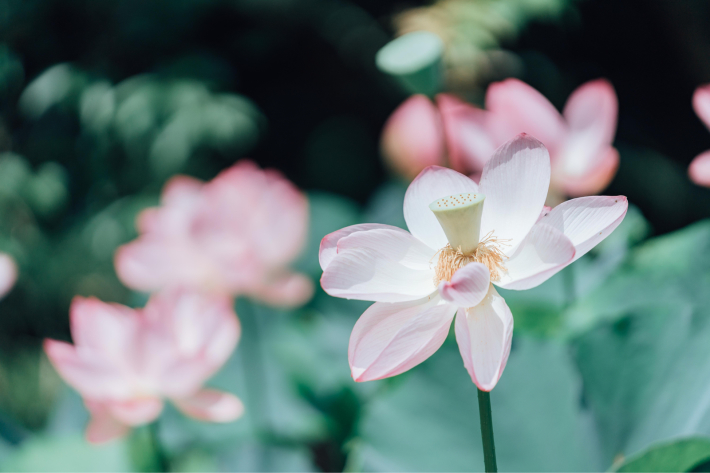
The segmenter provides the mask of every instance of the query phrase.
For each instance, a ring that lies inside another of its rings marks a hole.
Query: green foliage
[[[99,447],[89,445],[79,434],[65,437],[50,437],[46,438],[38,437],[27,442],[22,449],[16,451],[9,458],[2,462],[2,471],[27,472],[45,471],[68,472],[115,472],[134,471],[131,465],[128,452],[128,448],[125,442],[115,442]]]
[[[460,355],[454,344],[448,344],[430,359],[408,374],[399,382],[366,405],[357,440],[353,442],[352,462],[368,471],[481,471],[483,467],[476,390],[462,365]],[[579,380],[564,346],[553,342],[542,342],[519,337],[509,359],[504,376],[491,395],[498,464],[501,471],[594,471],[604,467],[597,459],[591,426],[585,413],[579,410]]]
[[[693,468],[710,459],[710,439],[703,437],[692,437],[658,445],[654,445],[645,451],[631,458],[625,460],[614,467],[613,471],[620,472],[676,472],[697,471]]]

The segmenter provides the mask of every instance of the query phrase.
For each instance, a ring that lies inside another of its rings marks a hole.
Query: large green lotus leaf
[[[706,290],[710,282],[710,221],[702,221],[677,232],[650,240],[631,251],[623,265],[602,284],[578,300],[566,315],[566,332],[572,335],[582,333],[601,321],[617,319],[641,306],[649,306],[671,303],[677,306],[702,307],[710,301],[710,291]]]
[[[710,438],[703,437],[686,438],[652,446],[647,450],[616,465],[613,471],[620,472],[683,472],[690,471],[699,465],[710,460]]]
[[[65,436],[37,437],[24,443],[2,462],[2,471],[29,472],[35,471],[76,472],[84,471],[95,472],[133,471],[128,448],[126,441],[116,441],[100,446],[90,445],[79,435]]]
[[[575,344],[575,355],[583,377],[585,398],[594,413],[605,458],[610,462],[621,455],[625,457],[638,453],[654,443],[679,437],[699,434],[710,435],[710,363],[710,313],[707,309],[695,308],[687,301],[683,304],[672,301],[660,302],[650,300],[647,306],[643,306],[616,322],[608,322],[580,338]]]
[[[353,449],[349,462],[350,468],[362,468],[366,471],[483,471],[483,461],[476,389],[465,370],[456,345],[448,342],[431,359],[396,379],[384,393],[366,406],[359,437],[352,442]],[[599,461],[589,417],[580,410],[579,381],[565,347],[557,342],[517,337],[505,371],[500,382],[491,394],[498,465],[502,471],[594,471],[606,467]]]

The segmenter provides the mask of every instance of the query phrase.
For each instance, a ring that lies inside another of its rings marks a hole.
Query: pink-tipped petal
[[[505,264],[506,271],[502,275],[500,281],[493,281],[497,286],[507,289],[523,290],[532,288],[542,283],[573,261],[575,254],[575,248],[570,239],[557,229],[543,223],[537,223],[531,230],[525,240]]]
[[[536,90],[518,79],[508,79],[501,82],[491,84],[487,90],[486,99],[486,108],[502,120],[510,131],[509,135],[502,138],[506,140],[512,139],[517,133],[528,133],[540,140],[544,145],[552,150],[556,149],[559,141],[565,135],[565,124],[560,114],[546,98]]]
[[[260,285],[250,292],[251,296],[273,307],[289,308],[302,306],[312,298],[314,291],[314,286],[312,280],[303,274],[293,273],[285,273]]]
[[[376,229],[354,233],[341,239],[338,244],[338,251],[361,248],[368,248],[385,255],[390,259],[410,268],[418,270],[427,270],[431,268],[431,261],[436,251],[430,248],[406,231],[394,227],[387,229]]]
[[[552,207],[545,205],[542,210],[538,218],[538,222],[546,215],[552,210]]]
[[[616,130],[618,110],[618,100],[613,87],[605,78],[588,82],[577,88],[569,98],[564,108],[563,115],[568,124],[570,133],[590,133],[594,135],[599,147],[606,147],[612,143]]]
[[[124,362],[133,349],[133,339],[138,329],[138,323],[133,309],[117,304],[105,303],[93,297],[87,298],[76,296],[72,301],[70,308],[70,321],[72,336],[76,345],[80,347],[88,347],[103,355],[106,359]]]
[[[485,197],[481,226],[481,236],[491,232],[499,239],[509,240],[503,249],[509,254],[520,244],[538,219],[546,200],[550,181],[550,158],[547,150],[541,142],[528,135],[522,134],[501,146],[484,168],[480,183],[480,191]]]
[[[414,95],[403,103],[390,117],[384,127],[381,144],[382,152],[388,164],[398,173],[408,178],[413,178],[429,165],[442,164],[444,155],[442,125],[437,109],[433,103],[424,95]]]
[[[398,229],[396,227],[380,224],[357,224],[338,230],[327,235],[321,240],[319,252],[319,262],[321,267],[324,271],[337,254],[338,241],[343,238],[354,233],[376,229]]]
[[[442,299],[459,307],[471,307],[479,304],[487,294],[490,284],[490,271],[484,264],[478,263],[469,263],[469,264],[455,272],[450,281],[442,281],[439,285],[439,291]]]
[[[491,119],[490,113],[463,102],[449,94],[438,94],[437,99],[444,127],[449,161],[452,168],[460,172],[467,173],[480,172],[487,161],[493,154],[498,145],[488,126]]]
[[[694,158],[689,167],[688,172],[692,181],[698,185],[706,187],[710,187],[710,151],[707,151]]]
[[[94,444],[102,444],[122,437],[128,434],[130,427],[113,417],[103,403],[92,401],[86,401],[87,407],[91,413],[91,418],[86,429],[85,435],[88,442]]]
[[[488,294],[481,303],[474,307],[468,308],[460,308],[456,317],[455,328],[456,337],[465,367],[478,388],[484,391],[491,391],[497,383],[505,367],[510,352],[513,329],[513,315],[504,300],[491,284]]]
[[[18,272],[16,263],[12,257],[4,253],[0,253],[0,298],[4,297],[13,288],[17,278]]]
[[[121,372],[117,369],[99,353],[86,349],[79,353],[76,347],[64,342],[46,339],[44,343],[44,348],[50,362],[65,381],[84,396],[95,398],[126,398],[132,395],[130,386]]]
[[[437,166],[430,166],[420,173],[410,185],[405,195],[404,204],[404,217],[410,232],[417,238],[432,249],[437,250],[444,247],[448,242],[445,234],[434,214],[429,207],[431,203],[440,198],[461,193],[478,191],[478,185],[468,177],[455,171]]]
[[[424,270],[415,270],[390,259],[380,252],[367,248],[357,248],[342,251],[333,259],[322,275],[321,284],[325,292],[333,296],[354,299],[384,302],[397,302],[417,300],[432,294],[436,289],[433,282],[434,278],[434,271],[430,269]]]
[[[625,196],[590,196],[570,200],[559,205],[541,219],[539,224],[549,225],[564,233],[575,246],[575,255],[573,261],[578,259],[607,237],[621,222],[626,214],[628,207],[628,202]]]
[[[442,345],[447,335],[457,307],[444,302],[438,296],[434,298],[402,303],[375,303],[360,317],[351,334],[349,346],[349,361],[353,378],[357,382],[374,380],[394,376],[408,370],[424,361]]]
[[[616,129],[618,106],[616,95],[610,83],[605,80],[597,80],[585,84],[576,90],[568,100],[564,113],[569,129],[568,133],[553,162],[553,182],[574,196],[594,194],[602,190],[609,183],[616,171],[618,164],[618,153],[611,146]]]
[[[593,164],[587,171],[587,173],[579,176],[565,175],[562,179],[563,182],[559,183],[565,194],[574,197],[584,196],[597,194],[605,189],[613,179],[616,174],[619,164],[619,153],[614,147],[608,147],[597,155]],[[557,184],[555,177],[553,177],[553,183]]]
[[[180,399],[173,399],[175,406],[185,414],[193,418],[204,421],[224,423],[233,421],[241,417],[244,411],[244,406],[240,399],[233,395],[228,393],[210,389],[203,389],[191,397]]]
[[[692,103],[695,111],[699,118],[703,121],[706,126],[710,129],[710,84],[707,84],[696,89],[694,93]]]

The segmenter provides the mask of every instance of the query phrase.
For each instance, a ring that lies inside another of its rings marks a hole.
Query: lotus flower
[[[561,115],[548,100],[533,88],[515,78],[490,85],[486,98],[486,111],[467,104],[449,94],[439,94],[436,107],[425,96],[415,96],[398,108],[389,120],[383,134],[383,148],[385,156],[400,173],[410,177],[428,165],[444,163],[446,153],[450,167],[478,178],[486,163],[498,147],[520,133],[528,133],[540,139],[550,151],[552,171],[548,202],[554,204],[564,201],[567,195],[573,197],[596,194],[605,188],[616,173],[620,156],[612,144],[615,132],[618,106],[614,90],[606,80],[596,80],[582,85],[571,95]]]
[[[381,143],[382,153],[389,165],[398,173],[410,179],[414,178],[425,168],[430,165],[444,164],[444,138],[441,120],[436,106],[424,95],[414,95],[404,102],[390,117],[384,127]]]
[[[54,340],[45,340],[45,350],[51,362],[63,378],[82,395],[92,417],[86,432],[88,441],[95,443],[104,442],[125,435],[131,427],[149,423],[158,417],[163,407],[163,399],[169,399],[184,413],[197,419],[216,422],[227,422],[238,418],[243,412],[242,401],[230,394],[203,387],[204,382],[224,364],[237,344],[240,328],[228,297],[207,296],[179,290],[153,295],[144,308],[135,310],[121,305],[105,303],[93,298],[75,297],[70,308],[70,324],[74,345]]]
[[[17,279],[17,265],[12,257],[4,253],[0,253],[0,298],[1,298],[8,294],[13,287]]]
[[[705,151],[693,159],[689,168],[689,176],[696,184],[710,188],[710,151]],[[696,113],[707,127],[710,129],[710,84],[697,88],[693,97],[693,106]]]
[[[450,96],[440,97],[439,101],[446,133],[451,162],[456,169],[478,173],[497,147],[523,131],[539,138],[550,151],[552,169],[549,202],[555,204],[565,200],[566,195],[573,197],[596,194],[604,189],[615,175],[619,161],[618,151],[612,146],[616,128],[618,105],[615,93],[610,83],[605,80],[591,81],[578,88],[569,98],[561,115],[545,97],[527,84],[515,79],[510,79],[490,85],[486,97],[486,112],[466,104]]]
[[[145,291],[155,291],[167,287],[182,286],[232,295],[247,295],[277,306],[298,306],[310,298],[313,290],[312,283],[306,276],[291,272],[286,266],[298,256],[304,245],[307,230],[308,212],[307,200],[289,181],[273,170],[261,171],[252,162],[244,161],[224,171],[208,183],[184,176],[175,177],[166,184],[162,194],[160,207],[147,209],[138,216],[137,225],[140,235],[138,239],[121,247],[116,253],[115,264],[119,279],[130,288]]]
[[[319,257],[323,272],[321,285],[332,296],[375,302],[356,323],[350,338],[349,361],[354,381],[375,380],[401,374],[425,360],[441,346],[455,317],[455,334],[466,369],[480,390],[491,391],[503,372],[509,354],[513,327],[513,315],[495,287],[519,290],[535,287],[586,253],[610,234],[624,218],[627,208],[627,198],[599,196],[570,200],[550,210],[544,206],[551,175],[549,154],[543,144],[529,136],[522,134],[498,149],[484,167],[479,185],[462,173],[436,166],[427,167],[409,186],[404,201],[404,216],[410,232],[388,225],[366,224],[348,227],[328,235],[322,240]]]

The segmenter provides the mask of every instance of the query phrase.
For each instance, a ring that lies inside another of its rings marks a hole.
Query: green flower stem
[[[497,472],[497,464],[496,459],[494,439],[490,398],[490,393],[479,389],[478,392],[478,397],[480,420],[484,456],[485,472]]]
[[[266,376],[266,364],[264,355],[260,315],[256,311],[250,300],[240,299],[237,304],[236,310],[244,328],[244,335],[240,343],[242,350],[241,358],[243,363],[249,414],[254,430],[261,441],[266,442],[270,441],[274,435],[269,414],[268,392]],[[259,460],[261,471],[270,471],[270,462],[266,448],[263,448]]]
[[[149,431],[152,447],[155,457],[155,463],[160,472],[170,472],[170,462],[167,454],[160,440],[159,433],[159,422],[157,419],[149,425]]]

